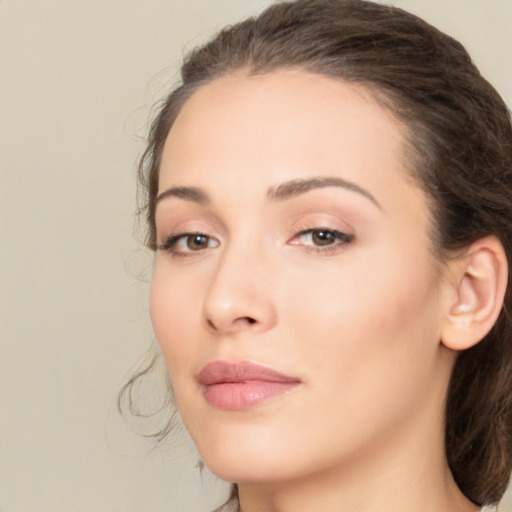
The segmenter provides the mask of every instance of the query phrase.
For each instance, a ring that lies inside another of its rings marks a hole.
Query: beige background
[[[190,448],[173,449],[168,443],[144,457],[149,447],[126,428],[113,409],[114,396],[134,362],[152,342],[147,303],[150,255],[139,249],[133,235],[135,190],[134,163],[143,146],[139,139],[144,135],[150,106],[174,80],[174,71],[184,48],[190,48],[213,30],[268,3],[256,0],[122,1],[0,1],[0,426],[0,512],[130,512],[134,511],[197,512],[211,510],[221,499],[225,488],[206,473],[199,477]],[[465,42],[483,71],[512,105],[512,0],[396,0],[397,4],[419,13]],[[502,510],[512,510],[511,498]]]

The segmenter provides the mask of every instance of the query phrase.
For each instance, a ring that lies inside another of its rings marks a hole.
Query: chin
[[[209,470],[215,475],[223,480],[235,483],[248,482],[261,483],[286,479],[292,476],[288,474],[291,468],[297,468],[295,464],[289,462],[297,458],[290,453],[290,447],[285,445],[281,435],[277,445],[278,439],[267,432],[266,436],[249,427],[241,430],[245,432],[233,432],[232,428],[230,435],[212,435],[205,439],[194,439],[201,459]]]
[[[237,454],[233,457],[220,456],[210,460],[203,460],[207,468],[217,477],[227,482],[236,483],[248,483],[259,484],[274,482],[292,477],[294,475],[287,475],[279,463],[274,460],[273,454],[267,453],[266,460],[246,458],[243,454]]]

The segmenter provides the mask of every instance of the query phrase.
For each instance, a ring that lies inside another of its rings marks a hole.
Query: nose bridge
[[[276,314],[275,305],[271,296],[271,284],[272,280],[270,266],[264,255],[264,248],[257,238],[244,236],[227,243],[219,257],[206,294],[204,298],[203,313],[207,324],[216,331],[226,333],[237,331],[243,329],[262,331],[270,329],[276,322]]]

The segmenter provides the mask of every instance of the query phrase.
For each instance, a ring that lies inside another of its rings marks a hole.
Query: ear
[[[490,236],[478,240],[471,245],[461,258],[451,263],[452,269],[450,283],[451,291],[445,321],[442,330],[441,341],[447,348],[458,351],[472,347],[484,338],[494,326],[502,307],[508,279],[508,266],[505,252],[501,243],[496,237]]]

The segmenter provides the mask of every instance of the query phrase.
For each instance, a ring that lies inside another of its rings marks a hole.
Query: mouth
[[[204,397],[209,404],[215,408],[229,410],[241,410],[253,407],[272,398],[288,393],[298,386],[302,382],[298,378],[286,375],[267,367],[248,362],[231,363],[223,361],[215,361],[205,366],[198,375],[198,380],[202,387]]]

